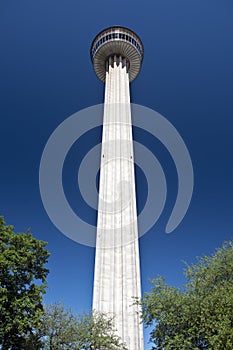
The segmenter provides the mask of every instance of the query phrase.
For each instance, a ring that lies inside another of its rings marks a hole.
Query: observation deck
[[[120,57],[126,60],[127,68],[129,75],[129,82],[133,81],[139,73],[144,54],[144,50],[142,42],[140,38],[131,30],[127,28],[119,26],[115,26],[106,29],[100,32],[95,38],[92,43],[90,53],[91,58],[94,68],[96,74],[99,79],[103,82],[105,82],[107,66],[110,57]]]

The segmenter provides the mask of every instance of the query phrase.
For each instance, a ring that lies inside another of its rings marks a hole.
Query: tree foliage
[[[154,345],[153,349],[164,350],[202,350],[206,349],[217,350],[233,350],[233,242],[226,243],[211,256],[205,256],[199,259],[197,263],[187,267],[185,274],[188,282],[181,288],[172,287],[166,284],[165,279],[159,278],[153,280],[153,287],[151,292],[145,294],[142,300],[143,320],[147,326],[152,326],[152,330],[150,334],[150,339]]]
[[[3,350],[7,349],[27,349],[27,338],[29,334],[33,334],[33,329],[40,327],[41,316],[43,313],[42,296],[45,292],[48,269],[45,268],[49,255],[48,251],[44,247],[48,244],[33,238],[30,233],[15,233],[13,226],[5,225],[4,219],[0,216],[0,344]]]
[[[93,315],[85,314],[74,316],[70,309],[66,309],[63,304],[59,303],[45,306],[45,313],[43,317],[42,326],[38,333],[41,341],[43,350],[57,350],[61,349],[66,350],[98,350],[127,350],[121,343],[119,338],[114,332],[112,319],[101,313],[94,313]]]
[[[38,335],[43,345],[42,348],[45,350],[55,350],[62,349],[66,350],[70,349],[71,350],[75,349],[75,345],[77,329],[77,320],[72,314],[70,310],[65,308],[61,303],[56,303],[50,305],[44,306],[44,315],[42,318],[42,327],[39,331]]]
[[[114,327],[114,318],[110,317],[103,313],[95,312],[91,315],[85,314],[78,317],[78,350],[87,350],[91,349],[96,350],[127,350],[126,346],[122,342],[120,338],[116,334]]]

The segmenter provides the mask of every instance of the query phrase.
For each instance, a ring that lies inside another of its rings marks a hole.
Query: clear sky
[[[233,190],[232,186],[233,170],[232,160],[233,140],[233,44],[233,3],[229,0],[183,0],[129,1],[121,2],[101,0],[97,2],[70,0],[7,0],[0,3],[0,28],[1,44],[0,67],[1,166],[0,175],[0,211],[8,223],[15,225],[16,231],[25,231],[29,226],[35,237],[47,241],[51,256],[49,262],[48,290],[44,300],[49,303],[61,300],[77,312],[91,308],[94,259],[94,249],[71,241],[52,224],[42,204],[39,188],[39,168],[41,156],[47,140],[58,125],[71,115],[87,107],[103,102],[104,85],[95,76],[89,57],[90,44],[97,33],[106,27],[114,25],[126,26],[138,33],[144,43],[145,55],[140,75],[131,85],[132,102],[148,107],[160,113],[170,121],[184,139],[193,163],[195,183],[192,201],[187,213],[180,225],[169,235],[164,232],[177,194],[177,176],[174,164],[162,145],[152,136],[138,128],[134,128],[134,138],[152,151],[161,163],[167,180],[168,193],[165,208],[157,223],[140,240],[142,285],[143,292],[150,290],[149,279],[159,275],[166,276],[169,284],[180,286],[185,281],[183,276],[184,260],[191,264],[199,256],[212,253],[223,241],[233,238]],[[77,185],[78,164],[87,151],[100,141],[101,128],[96,128],[85,135],[71,150],[64,167],[64,187],[68,200],[78,215],[93,223],[96,219],[96,212],[80,201]],[[137,193],[139,210],[146,202],[145,177],[137,170]]]

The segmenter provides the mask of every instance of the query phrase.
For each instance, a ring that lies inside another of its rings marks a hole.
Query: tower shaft
[[[134,305],[134,297],[141,297],[140,271],[137,222],[134,165],[129,83],[128,64],[125,58],[116,55],[110,57],[107,61],[104,111],[100,176],[97,233],[95,267],[93,303],[93,309],[114,316],[115,326],[117,333],[126,344],[129,350],[143,350],[143,334],[138,305]]]

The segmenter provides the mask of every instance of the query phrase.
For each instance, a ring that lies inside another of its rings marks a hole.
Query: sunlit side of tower
[[[143,46],[139,37],[132,31],[123,27],[112,27],[104,30],[95,37],[91,47],[91,57],[95,71],[99,79],[105,83],[105,94],[101,159],[99,193],[96,247],[93,304],[93,310],[107,313],[115,316],[115,326],[118,334],[126,344],[129,350],[143,350],[143,333],[139,307],[135,305],[133,297],[141,297],[140,267],[139,254],[135,186],[134,163],[129,83],[135,79],[140,70],[143,57]]]

